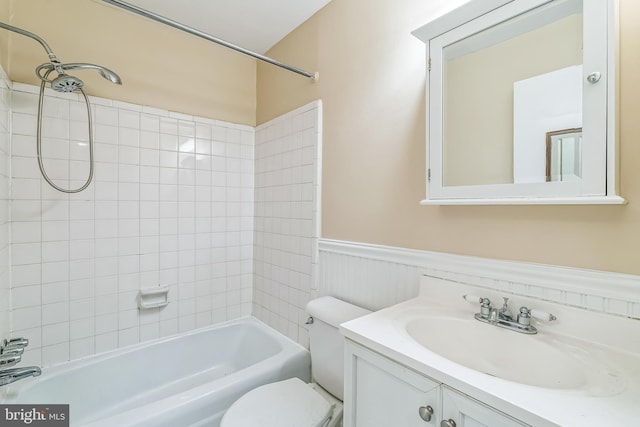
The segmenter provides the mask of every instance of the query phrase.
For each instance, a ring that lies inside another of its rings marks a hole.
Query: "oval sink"
[[[422,346],[435,353],[454,362],[477,371],[506,380],[538,387],[561,389],[574,389],[583,386],[587,381],[588,377],[583,363],[572,355],[561,343],[541,335],[527,335],[479,322],[472,318],[468,319],[445,316],[426,316],[411,320],[405,326],[410,337]]]

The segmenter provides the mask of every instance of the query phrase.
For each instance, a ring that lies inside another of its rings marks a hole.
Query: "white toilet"
[[[337,327],[342,323],[370,313],[370,311],[331,297],[322,297],[311,301],[306,305],[306,311],[313,318],[313,323],[309,325],[309,335],[313,382],[309,384],[295,378],[264,385],[250,391],[238,399],[227,411],[221,421],[220,427],[337,427],[342,425],[344,382],[344,339]]]

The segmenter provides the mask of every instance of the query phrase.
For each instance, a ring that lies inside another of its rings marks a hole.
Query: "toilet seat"
[[[334,405],[331,404],[305,383],[297,378],[282,381],[265,385],[252,390],[236,401],[227,411],[221,421],[220,427],[240,427],[249,426],[272,427],[322,427],[328,424],[333,412]]]

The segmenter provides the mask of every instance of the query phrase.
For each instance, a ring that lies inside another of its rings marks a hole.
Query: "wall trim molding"
[[[462,282],[494,289],[507,289],[520,294],[528,294],[527,288],[532,287],[538,288],[532,296],[550,300],[556,300],[547,295],[560,292],[581,296],[583,303],[570,304],[596,309],[600,302],[607,300],[630,303],[640,307],[640,276],[610,272],[492,259],[371,244],[326,239],[319,239],[319,252],[369,259],[414,267],[431,272],[439,272],[447,278]],[[602,311],[609,311],[604,307]],[[598,301],[589,301],[594,298]]]

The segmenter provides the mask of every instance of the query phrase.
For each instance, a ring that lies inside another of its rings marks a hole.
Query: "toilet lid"
[[[286,380],[269,384],[259,387],[247,393],[239,399],[227,410],[221,422],[221,427],[259,426],[264,427],[322,427],[330,418],[334,407],[304,382],[297,378]]]

